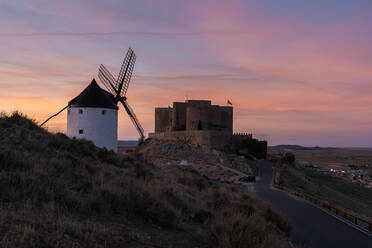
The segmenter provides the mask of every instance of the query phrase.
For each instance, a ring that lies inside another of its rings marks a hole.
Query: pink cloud
[[[145,33],[150,30],[152,36],[123,35],[119,37],[95,36],[47,36],[23,37],[15,39],[1,37],[0,50],[3,56],[0,62],[0,106],[5,110],[19,109],[28,113],[40,121],[55,112],[83,89],[96,74],[98,65],[103,62],[116,73],[122,58],[117,49],[134,42],[140,54],[136,69],[136,75],[130,87],[128,99],[146,130],[153,131],[153,111],[155,106],[169,106],[174,101],[182,101],[186,99],[210,99],[217,104],[225,104],[227,98],[233,98],[236,121],[235,129],[239,131],[250,131],[268,137],[270,141],[279,142],[287,136],[297,141],[306,138],[301,134],[318,135],[352,133],[354,128],[368,130],[366,123],[371,122],[372,100],[372,68],[371,51],[361,37],[347,37],[353,28],[352,24],[362,21],[357,18],[341,22],[330,31],[321,27],[315,33],[305,29],[290,17],[276,19],[259,11],[260,1],[229,2],[221,1],[189,1],[183,4],[179,14],[185,17],[174,26],[173,20],[162,19],[172,1],[150,1],[146,6],[132,9],[143,11],[140,17],[121,14],[121,1],[82,3],[74,1],[53,2],[40,0],[35,2],[24,1],[28,16],[9,24],[1,23],[0,29],[9,32],[20,26],[18,32],[94,32],[122,30],[132,30]],[[119,138],[137,138],[135,131],[125,114],[121,113],[119,119]],[[62,115],[48,124],[51,130],[65,130],[65,116]],[[161,6],[158,13],[146,10],[154,10],[157,5]],[[48,26],[43,20],[51,21]]]

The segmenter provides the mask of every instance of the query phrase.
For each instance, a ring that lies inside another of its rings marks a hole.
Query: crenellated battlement
[[[244,138],[252,138],[253,134],[252,136],[252,133],[234,133],[233,136],[242,136]]]

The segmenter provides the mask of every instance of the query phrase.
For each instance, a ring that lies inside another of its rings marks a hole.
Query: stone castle
[[[195,144],[217,149],[221,149],[247,138],[252,138],[252,134],[233,134],[233,106],[224,106],[212,105],[211,100],[187,100],[184,102],[174,102],[173,107],[161,108],[155,108],[155,133],[150,133],[148,137],[166,140],[185,140]]]

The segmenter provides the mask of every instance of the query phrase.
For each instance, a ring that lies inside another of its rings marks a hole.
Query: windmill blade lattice
[[[132,49],[130,48],[129,48],[125,58],[124,60],[116,82],[116,87],[118,90],[118,92],[121,97],[125,97],[127,92],[132,75],[134,66],[136,60],[136,56]]]
[[[121,100],[120,101],[123,105],[131,120],[134,125],[139,133],[142,139],[144,138],[144,131],[142,127],[133,110],[130,106],[127,101]]]
[[[110,72],[101,64],[99,70],[98,76],[101,82],[103,83],[107,90],[115,96],[117,95],[116,89],[118,89],[114,86],[116,85],[116,81]]]
[[[117,80],[113,77],[111,73],[102,65],[100,65],[99,70],[98,76],[100,80],[107,90],[114,95],[114,99],[116,104],[120,101],[124,107],[130,118],[135,127],[140,135],[141,139],[145,138],[144,137],[144,131],[132,108],[129,105],[126,100],[126,95],[129,85],[133,71],[134,66],[136,59],[136,55],[130,47],[124,60],[120,71]]]

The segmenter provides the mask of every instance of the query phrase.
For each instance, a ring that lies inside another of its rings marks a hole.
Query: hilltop
[[[282,145],[270,146],[269,149],[272,150],[309,150],[326,149],[332,149],[330,148],[322,148],[317,146],[311,147],[306,147],[298,145],[294,145],[280,144]]]
[[[61,133],[53,134],[37,126],[35,122],[18,113],[10,115],[1,114],[0,120],[0,246],[5,247],[254,247],[285,247],[286,236],[291,232],[288,220],[275,212],[270,205],[248,192],[244,187],[209,179],[195,171],[183,170],[177,166],[161,166],[153,163],[136,152],[130,155],[122,155],[98,148],[88,141],[71,139]]]

